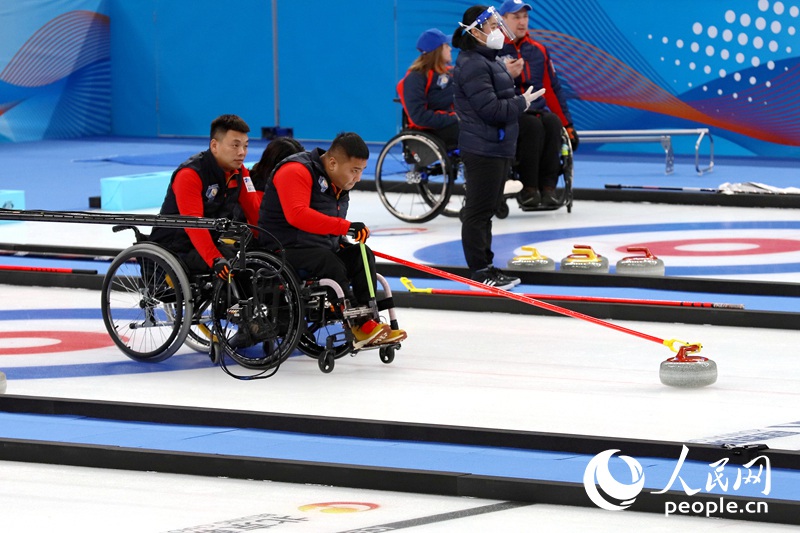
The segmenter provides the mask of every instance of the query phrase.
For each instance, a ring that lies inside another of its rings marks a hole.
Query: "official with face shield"
[[[509,289],[519,284],[521,280],[503,273],[493,265],[492,238],[492,219],[495,209],[502,197],[504,184],[508,176],[516,151],[519,118],[539,95],[531,88],[521,95],[516,95],[514,82],[506,67],[497,57],[506,39],[513,39],[514,35],[494,8],[477,5],[467,9],[452,38],[453,46],[460,49],[454,70],[454,107],[460,123],[459,148],[465,166],[466,188],[465,204],[461,212],[463,251],[473,280],[498,288]]]

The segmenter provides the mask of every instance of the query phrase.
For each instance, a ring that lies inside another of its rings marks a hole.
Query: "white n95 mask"
[[[505,41],[505,37],[503,32],[499,28],[495,28],[487,37],[486,42],[486,46],[491,49],[496,50],[502,49]]]

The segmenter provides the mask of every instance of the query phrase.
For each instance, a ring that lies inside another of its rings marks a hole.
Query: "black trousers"
[[[451,150],[457,148],[458,144],[459,127],[458,123],[446,127],[434,130],[433,131],[434,135],[443,141],[447,150]]]
[[[369,288],[361,252],[359,245],[347,245],[337,251],[319,247],[299,248],[288,248],[284,250],[286,259],[301,278],[330,278],[337,282],[342,288],[352,305],[366,305],[370,298]],[[371,250],[366,246],[367,257],[372,285],[376,290],[375,257]]]
[[[462,230],[461,234],[464,253],[468,267],[473,272],[483,269],[492,265],[494,255],[491,249],[492,239],[492,220],[495,210],[503,195],[504,186],[509,174],[512,162],[511,158],[486,157],[470,153],[461,153],[465,168],[466,188],[465,203],[461,212]]]
[[[546,187],[555,187],[560,173],[561,132],[562,126],[560,119],[553,113],[544,111],[540,112],[523,113],[519,120],[519,139],[517,145],[517,169],[522,186],[542,189]]]
[[[193,246],[191,249],[185,252],[175,252],[176,255],[183,260],[184,264],[192,274],[199,274],[206,273],[210,270],[204,259],[200,255],[198,251]],[[226,245],[217,243],[217,247],[226,259],[227,259],[231,262],[236,255],[236,250],[233,245]]]

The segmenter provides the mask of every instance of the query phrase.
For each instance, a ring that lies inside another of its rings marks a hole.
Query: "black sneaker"
[[[545,188],[543,192],[541,197],[542,205],[549,207],[556,206],[560,205],[561,202],[556,198],[555,193],[555,189],[549,188]]]
[[[521,207],[536,207],[541,203],[542,199],[541,193],[538,189],[534,188],[525,187],[518,193],[517,198],[518,202]]]
[[[249,324],[240,326],[232,337],[228,338],[227,342],[230,347],[234,349],[243,349],[254,345],[267,339],[274,334],[274,328],[270,328],[268,324],[259,319],[253,319]]]
[[[227,343],[230,348],[235,349],[241,349],[246,348],[255,344],[255,343],[251,336],[246,332],[245,327],[240,327],[233,336],[227,339]]]
[[[472,276],[472,280],[473,280],[488,286],[506,290],[510,289],[522,282],[519,278],[508,276],[498,269],[494,267],[490,267],[477,271]],[[481,290],[475,287],[470,286],[473,290]]]

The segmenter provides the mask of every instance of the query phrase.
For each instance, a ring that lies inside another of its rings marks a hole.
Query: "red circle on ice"
[[[52,353],[87,350],[112,346],[113,342],[107,333],[68,331],[15,331],[11,332],[0,332],[0,355],[16,355]]]
[[[795,252],[800,251],[800,241],[788,239],[740,238],[708,238],[665,241],[631,244],[617,248],[616,252],[627,253],[627,247],[647,247],[654,256],[682,256],[689,257],[712,256],[731,256],[754,255]]]

